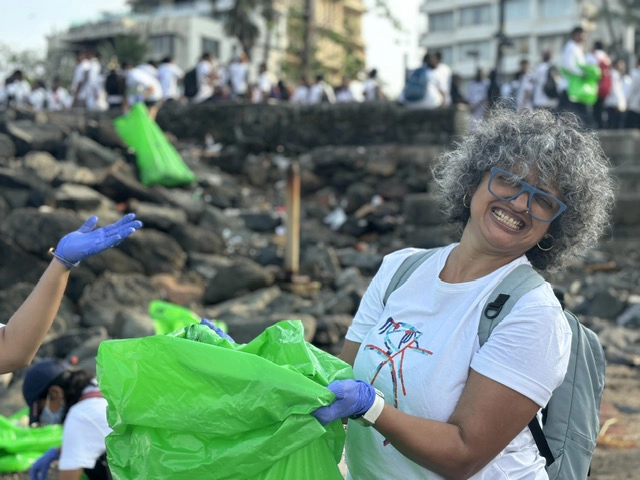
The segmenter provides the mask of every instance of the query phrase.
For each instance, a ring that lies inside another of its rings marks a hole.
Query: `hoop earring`
[[[468,206],[466,203],[468,195],[466,194],[465,194],[462,201],[464,207],[468,209],[470,208],[470,203]]]
[[[540,242],[537,243],[537,246],[541,251],[546,252],[547,252],[553,249],[554,245],[553,244],[553,238],[550,234],[546,234],[548,235],[545,235],[544,239],[551,239],[551,244],[550,246],[545,248],[540,245]]]

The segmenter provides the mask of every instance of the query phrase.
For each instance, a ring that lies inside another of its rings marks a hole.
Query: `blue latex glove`
[[[54,256],[62,263],[68,266],[76,266],[81,260],[112,247],[118,244],[125,238],[134,233],[138,228],[142,227],[142,223],[135,219],[135,214],[131,213],[126,215],[118,221],[109,225],[94,230],[99,218],[95,216],[90,217],[79,229],[64,236],[59,242],[54,252]]]
[[[50,466],[52,462],[58,459],[60,453],[57,447],[53,447],[48,450],[37,460],[34,463],[31,467],[29,472],[31,480],[46,480],[48,471]]]
[[[214,331],[222,338],[234,343],[236,343],[231,336],[219,328],[215,326],[211,320],[203,318],[200,323],[207,326]]]
[[[374,402],[376,395],[374,387],[369,383],[359,380],[337,380],[330,383],[327,388],[335,394],[336,400],[328,406],[324,406],[317,409],[312,413],[324,426],[337,419],[342,418],[362,415],[370,409]]]

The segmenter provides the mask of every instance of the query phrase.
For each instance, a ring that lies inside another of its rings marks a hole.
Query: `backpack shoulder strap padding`
[[[525,294],[545,282],[544,278],[540,275],[529,265],[519,265],[507,275],[493,291],[483,310],[483,314],[480,320],[478,331],[479,342],[481,346],[486,342],[493,330],[511,310],[518,300]]]
[[[383,305],[386,305],[388,299],[392,292],[404,284],[414,271],[425,261],[434,254],[437,249],[424,249],[416,252],[405,258],[392,277],[383,297]]]

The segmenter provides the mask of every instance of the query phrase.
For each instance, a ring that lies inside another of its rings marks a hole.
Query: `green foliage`
[[[260,33],[259,27],[255,20],[257,13],[261,16],[270,30],[272,28],[276,17],[276,12],[273,0],[236,0],[231,8],[227,10],[217,10],[217,0],[212,0],[214,9],[213,15],[224,22],[224,32],[230,36],[237,38],[245,54],[250,58],[253,49]]]
[[[107,40],[102,42],[98,45],[97,50],[106,63],[110,64],[117,63],[127,60],[135,64],[140,63],[144,60],[148,50],[148,44],[137,36],[122,36],[115,37],[112,41]]]
[[[46,65],[44,57],[34,50],[15,50],[3,43],[0,43],[0,74],[8,76],[16,69],[22,70],[25,77],[30,80],[36,79],[44,77],[46,70]]]

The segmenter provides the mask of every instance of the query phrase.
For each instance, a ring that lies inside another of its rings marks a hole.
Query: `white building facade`
[[[503,32],[510,44],[504,47],[500,69],[503,76],[509,76],[518,70],[518,63],[525,58],[533,66],[539,61],[544,50],[551,50],[557,60],[571,30],[580,24],[588,31],[587,48],[597,39],[609,44],[613,35],[619,35],[622,26],[618,23],[613,26],[597,15],[598,8],[594,3],[580,0],[504,0],[504,15]],[[425,17],[427,27],[419,40],[419,45],[427,52],[441,51],[443,62],[451,66],[452,70],[466,80],[474,76],[477,68],[482,68],[486,74],[496,67],[498,47],[498,36],[500,21],[500,0],[423,0],[419,10]],[[625,49],[632,54],[634,31],[625,33]]]
[[[242,48],[236,38],[228,36],[224,31],[223,18],[217,18],[212,15],[212,0],[165,0],[156,2],[143,2],[145,8],[138,8],[128,12],[113,14],[104,14],[101,18],[80,23],[63,32],[48,37],[48,56],[49,69],[54,72],[69,68],[69,63],[73,63],[72,53],[81,49],[97,45],[120,36],[135,36],[147,43],[148,49],[144,59],[158,61],[167,56],[173,57],[176,63],[185,70],[192,68],[204,52],[210,53],[217,61],[225,63],[241,52]],[[260,28],[260,35],[251,53],[251,75],[256,78],[259,64],[266,60],[270,70],[277,75],[284,58],[286,33],[286,22],[284,16],[279,15],[273,28],[268,31],[259,17],[255,19]],[[222,0],[218,2],[218,9],[223,10],[230,0]]]

